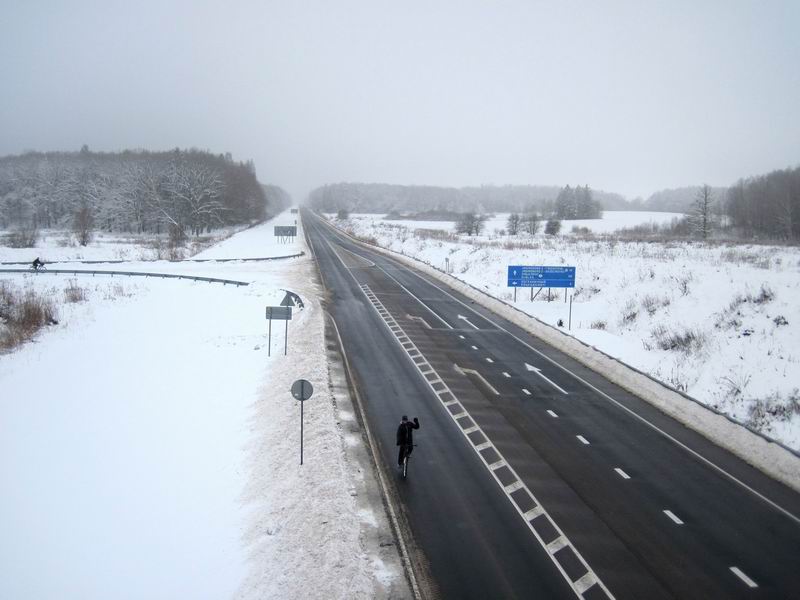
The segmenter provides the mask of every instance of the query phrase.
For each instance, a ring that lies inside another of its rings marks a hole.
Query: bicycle
[[[411,445],[406,443],[403,447],[404,449],[402,465],[401,475],[403,479],[407,479],[408,467],[408,463],[409,465],[411,451],[408,449],[418,446],[415,444]]]
[[[31,272],[37,272],[46,271],[47,269],[45,265],[41,263],[41,265],[36,266],[32,265],[28,267]]]

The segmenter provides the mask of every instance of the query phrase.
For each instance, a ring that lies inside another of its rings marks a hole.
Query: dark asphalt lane
[[[793,597],[800,584],[800,523],[760,497],[766,498],[794,516],[800,514],[798,495],[580,364],[449,289],[376,252],[372,253],[304,214],[307,232],[331,297],[329,308],[337,322],[386,465],[395,464],[394,432],[401,413],[419,416],[422,423],[409,481],[398,481],[397,492],[415,539],[423,551],[443,597],[575,597],[566,580],[469,443],[358,285],[368,286],[519,477],[614,596],[618,598],[682,598]],[[584,597],[592,597],[599,587],[594,585]]]

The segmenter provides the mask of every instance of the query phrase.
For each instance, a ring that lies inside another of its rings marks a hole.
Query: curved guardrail
[[[83,270],[49,269],[39,270],[35,271],[31,269],[0,269],[0,273],[11,273],[37,275],[57,274],[80,275],[109,275],[112,277],[116,275],[137,277],[144,277],[180,279],[213,283],[222,283],[223,285],[248,286],[250,282],[197,276],[161,273],[121,271],[99,270]]]
[[[266,261],[303,257],[306,253],[302,251],[294,254],[270,257],[234,258],[185,259],[178,261],[167,261],[170,262],[195,262],[199,263],[210,262],[247,262]],[[83,264],[113,264],[158,262],[163,259],[156,259],[152,260],[84,260],[46,261],[46,264],[70,264],[74,263]],[[32,261],[0,261],[0,265],[30,265]]]

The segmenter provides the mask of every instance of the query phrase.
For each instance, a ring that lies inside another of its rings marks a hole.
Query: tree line
[[[118,153],[95,153],[84,146],[80,152],[34,152],[0,158],[0,229],[14,228],[35,231],[41,228],[68,227],[74,230],[81,244],[86,244],[93,230],[144,233],[168,233],[171,240],[178,241],[222,226],[260,221],[283,209],[290,201],[285,191],[273,186],[263,187],[257,180],[253,162],[235,162],[230,154],[216,155],[206,151],[177,149],[168,152],[126,151]]]
[[[460,188],[429,186],[409,186],[386,184],[336,183],[317,188],[310,193],[308,201],[311,207],[322,212],[335,213],[342,209],[352,212],[375,213],[400,213],[434,211],[442,213],[471,212],[482,214],[489,212],[536,212],[543,215],[554,214],[559,197],[564,188],[557,186],[523,186],[519,185],[467,187]],[[616,205],[626,200],[620,195],[591,189],[591,197],[599,207],[607,203]],[[573,190],[589,189],[577,187]],[[594,218],[581,216],[572,218]]]

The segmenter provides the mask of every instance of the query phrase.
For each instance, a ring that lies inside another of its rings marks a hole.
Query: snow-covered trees
[[[581,187],[572,188],[567,184],[559,193],[555,202],[555,216],[559,219],[587,219],[600,218],[602,215],[602,208],[599,202],[593,199],[593,195],[591,190],[588,185]]]
[[[83,148],[79,153],[36,153],[0,158],[0,228],[17,227],[33,228],[63,226],[73,228],[80,243],[86,243],[94,227],[110,231],[151,232],[158,233],[169,231],[175,239],[196,235],[222,225],[263,220],[267,213],[268,203],[266,191],[257,181],[253,163],[236,163],[231,158],[194,150],[157,153],[127,151],[120,153],[92,153]],[[271,208],[280,210],[290,201],[281,188],[269,188]]]

